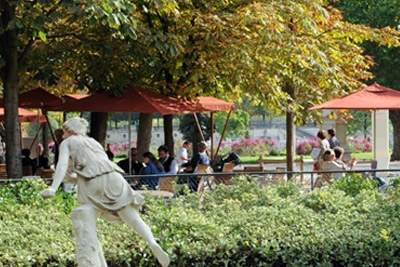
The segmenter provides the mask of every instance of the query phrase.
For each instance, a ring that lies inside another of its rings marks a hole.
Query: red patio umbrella
[[[19,107],[25,108],[29,108],[42,109],[47,110],[47,108],[52,106],[61,104],[62,102],[61,98],[48,92],[42,88],[39,87],[39,88],[19,94],[18,98],[19,100]],[[0,107],[4,107],[4,100],[0,98]]]
[[[309,110],[322,109],[351,109],[360,110],[365,109],[374,111],[374,159],[376,159],[376,119],[375,110],[387,110],[400,109],[400,92],[380,85],[375,83],[363,89],[353,93],[334,99],[313,107]]]
[[[39,115],[35,113],[30,111],[23,108],[18,108],[19,122],[46,122],[46,117],[42,115]],[[4,121],[4,108],[0,108],[0,121]]]
[[[66,103],[62,105],[51,107],[50,110],[75,111],[107,112],[127,112],[150,113],[171,114],[180,113],[184,110],[187,112],[195,111],[197,108],[188,102],[179,100],[175,98],[163,95],[132,85],[130,85],[123,94],[118,97],[111,95],[107,92],[103,92],[98,94],[88,96],[75,102]]]
[[[112,112],[127,112],[150,113],[158,113],[163,115],[168,114],[192,113],[201,112],[213,112],[225,110],[230,112],[228,116],[228,119],[234,107],[233,103],[231,103],[212,97],[197,97],[197,100],[190,101],[186,101],[175,98],[152,92],[143,88],[134,85],[130,85],[126,89],[124,93],[118,97],[111,95],[107,92],[91,95],[75,102],[69,102],[56,106],[49,107],[49,110],[68,111]],[[226,130],[227,122],[221,135],[223,136]],[[201,135],[202,133],[199,124],[197,124]],[[210,147],[213,148],[213,142]]]
[[[80,100],[89,96],[91,95],[87,94],[64,94],[62,97],[68,101],[73,101]]]
[[[375,83],[363,89],[353,93],[334,99],[328,101],[310,108],[310,110],[321,109],[370,109],[374,110],[387,109],[400,109],[400,92],[380,85]]]
[[[197,98],[201,107],[199,107],[200,112],[203,111],[230,111],[234,110],[234,104],[229,102],[224,101],[214,97],[208,96],[199,96]]]
[[[53,140],[55,140],[55,138],[46,114],[46,111],[52,106],[60,105],[62,103],[62,99],[55,95],[48,92],[42,88],[38,87],[38,88],[22,93],[18,94],[19,107],[26,108],[40,109],[46,118],[45,120],[40,120],[37,122],[46,122],[50,130]],[[4,107],[4,99],[0,99],[0,107]],[[40,115],[35,115],[38,116]]]

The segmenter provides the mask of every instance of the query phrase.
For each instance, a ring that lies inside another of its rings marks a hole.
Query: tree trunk
[[[389,113],[389,117],[393,126],[393,150],[390,161],[399,160],[400,160],[400,110],[390,110]]]
[[[140,160],[142,160],[142,154],[145,152],[150,151],[151,138],[152,134],[152,121],[153,115],[150,113],[140,113],[139,118],[138,136],[137,140],[138,158]]]
[[[286,155],[287,161],[287,171],[295,171],[295,167],[294,163],[295,159],[295,142],[296,130],[294,123],[293,124],[294,118],[294,113],[289,111],[287,111],[286,116],[286,128],[287,136],[286,145],[286,149],[287,157]],[[289,179],[289,174],[288,177]]]
[[[107,132],[107,125],[108,113],[106,112],[92,112],[91,115],[90,132],[90,136],[94,138],[96,140],[104,147],[105,147],[106,136]]]
[[[4,96],[6,139],[6,150],[7,178],[22,178],[21,146],[20,129],[18,119],[18,50],[17,46],[18,40],[17,31],[13,29],[11,30],[7,30],[0,35],[0,53],[6,64],[2,67],[1,72],[4,90]],[[9,1],[2,1],[2,7],[3,7],[1,15],[3,26],[5,29],[9,22],[15,18],[15,7],[10,5],[9,6]]]
[[[173,116],[172,114],[170,115],[164,115],[164,139],[165,139],[164,143],[169,149],[169,150],[171,157],[174,157],[174,147],[173,128]]]
[[[286,130],[287,134],[286,141],[286,151],[287,171],[295,171],[295,167],[294,163],[295,159],[295,132],[294,117],[294,113],[291,109],[291,106],[294,101],[295,91],[293,87],[289,85],[288,84],[284,90],[289,94],[290,98],[288,98],[287,108],[286,115]],[[288,179],[290,179],[292,175],[288,175]]]
[[[42,134],[42,142],[44,149],[44,155],[49,156],[49,149],[48,147],[49,141],[48,137],[49,133],[49,128],[47,123],[44,123]]]

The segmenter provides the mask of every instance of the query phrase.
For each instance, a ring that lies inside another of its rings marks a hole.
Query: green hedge
[[[373,185],[365,184],[356,188],[352,185],[360,179],[356,176],[349,177],[339,183],[310,192],[304,188],[288,183],[260,188],[257,182],[244,176],[234,178],[232,186],[218,186],[214,192],[208,192],[200,209],[197,194],[191,194],[166,202],[159,199],[148,198],[142,217],[149,225],[161,244],[171,256],[172,266],[400,266],[400,207],[398,186],[394,186],[384,197]],[[0,187],[0,266],[74,266],[74,244],[70,212],[77,203],[74,196],[59,191],[55,199],[43,200],[38,193],[46,186],[42,181],[27,181]],[[130,228],[122,224],[111,224],[99,219],[98,225],[99,237],[109,266],[158,266],[145,242]]]

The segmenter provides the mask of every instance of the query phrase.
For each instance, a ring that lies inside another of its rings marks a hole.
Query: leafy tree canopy
[[[247,135],[248,133],[246,129],[250,121],[250,117],[249,113],[245,111],[240,109],[236,109],[231,113],[225,134],[225,137],[229,138],[230,137],[241,137]],[[221,135],[227,118],[228,112],[225,111],[221,112],[215,113],[215,130]]]

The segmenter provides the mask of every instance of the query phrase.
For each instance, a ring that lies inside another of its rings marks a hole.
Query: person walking
[[[331,128],[330,130],[329,128],[327,132],[328,136],[328,140],[330,147],[330,149],[334,149],[335,147],[339,147],[341,146],[339,141],[336,137],[336,132],[335,128]]]

